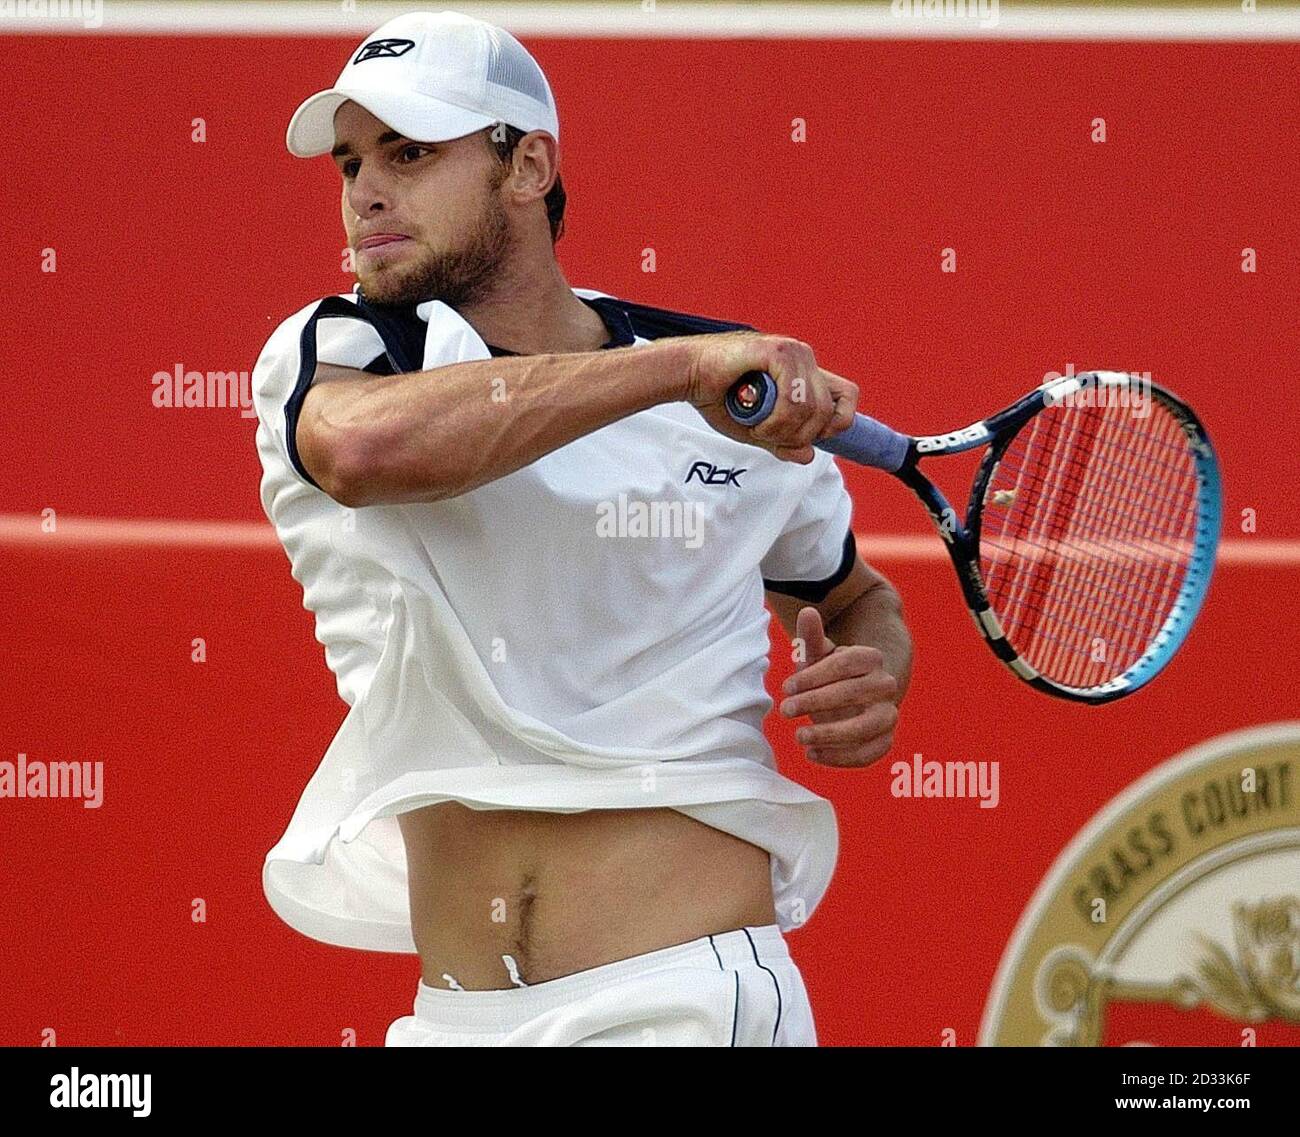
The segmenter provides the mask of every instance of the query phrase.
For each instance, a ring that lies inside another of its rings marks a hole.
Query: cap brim
[[[334,117],[338,108],[346,101],[356,102],[391,128],[413,141],[436,142],[458,138],[493,125],[497,119],[416,93],[367,90],[349,91],[334,88],[313,94],[299,106],[290,120],[286,135],[286,146],[294,156],[308,158],[329,153],[335,145]]]

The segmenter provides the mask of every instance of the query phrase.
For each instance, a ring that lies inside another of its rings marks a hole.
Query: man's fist
[[[818,367],[811,347],[797,339],[754,332],[730,332],[686,337],[691,350],[684,397],[696,407],[713,428],[733,439],[767,449],[781,459],[806,464],[814,459],[813,442],[841,432],[851,426],[860,396],[856,384]],[[725,409],[724,398],[736,381],[748,371],[766,371],[777,383],[778,397],[770,417],[751,429],[735,422]]]

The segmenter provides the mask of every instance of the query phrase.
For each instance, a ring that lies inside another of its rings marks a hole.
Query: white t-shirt
[[[298,802],[287,830],[265,859],[262,884],[271,907],[296,930],[323,942],[363,949],[415,952],[409,920],[405,854],[395,814],[447,799],[472,807],[566,811],[668,806],[770,851],[777,920],[784,930],[806,922],[830,883],[838,852],[838,831],[831,803],[779,773],[761,724],[772,704],[764,688],[769,646],[764,584],[817,600],[852,567],[851,502],[832,457],[821,451],[809,466],[788,463],[715,432],[688,402],[661,404],[587,434],[513,473],[453,498],[431,503],[344,508],[315,486],[297,458],[293,426],[318,360],[389,374],[497,355],[453,309],[437,301],[404,308],[369,305],[354,293],[311,303],[282,322],[267,341],[252,372],[263,505],[289,557],[348,713]],[[608,347],[642,344],[656,337],[745,327],[621,301],[589,289],[573,289],[613,330]]]

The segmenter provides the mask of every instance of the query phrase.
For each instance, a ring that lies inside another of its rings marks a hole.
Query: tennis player
[[[333,88],[308,97],[291,119],[286,144],[297,157],[331,154],[341,179],[341,214],[358,281],[352,292],[315,300],[275,328],[254,370],[263,505],[286,550],[348,713],[263,868],[264,891],[276,913],[308,937],[356,949],[418,953],[422,969],[412,1011],[388,1027],[387,1045],[817,1045],[809,999],[783,934],[805,923],[827,890],[839,838],[831,803],[778,772],[764,730],[769,619],[764,595],[794,641],[798,669],[781,704],[813,762],[862,768],[889,750],[911,662],[897,591],[855,554],[850,500],[833,459],[810,444],[848,426],[858,401],[855,385],[817,366],[812,349],[795,339],[569,287],[554,254],[566,202],[557,167],[559,126],[550,87],[533,57],[503,29],[451,12],[406,14],[383,25],[354,52]],[[751,432],[725,415],[723,394],[748,369],[768,370],[781,388],[776,412]]]

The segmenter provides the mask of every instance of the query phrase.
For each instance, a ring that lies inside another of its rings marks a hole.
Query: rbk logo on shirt
[[[739,476],[746,472],[746,468],[722,468],[705,461],[697,461],[691,466],[684,483],[690,483],[693,478],[705,484],[712,485],[734,485],[740,487]]]

